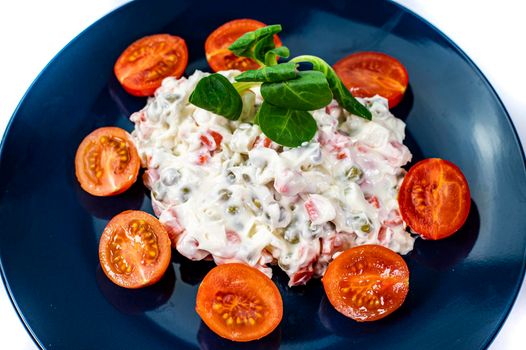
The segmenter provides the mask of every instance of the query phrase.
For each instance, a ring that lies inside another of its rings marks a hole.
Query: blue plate
[[[3,143],[0,164],[0,244],[2,275],[22,320],[41,348],[56,349],[301,349],[346,349],[352,347],[382,349],[480,349],[489,345],[509,312],[523,277],[526,242],[526,168],[519,141],[504,107],[483,75],[458,47],[422,19],[392,3],[372,1],[301,1],[259,6],[252,2],[192,1],[135,1],[108,15],[82,33],[54,58],[28,91],[12,119]],[[98,239],[109,218],[125,209],[140,208],[151,211],[150,201],[141,183],[117,198],[94,198],[81,191],[74,176],[74,154],[82,138],[96,128],[113,124],[132,130],[128,115],[146,103],[125,93],[113,75],[112,68],[117,57],[131,42],[145,35],[166,31],[186,38],[190,54],[187,75],[197,69],[208,70],[203,49],[205,38],[214,28],[231,19],[246,17],[284,25],[282,39],[295,55],[306,53],[321,56],[331,63],[354,51],[369,50],[383,51],[401,60],[410,74],[410,87],[403,101],[393,112],[407,122],[407,143],[416,158],[437,157],[448,159],[460,166],[469,181],[473,203],[467,223],[454,237],[438,242],[417,241],[414,251],[406,257],[411,273],[411,289],[404,305],[388,318],[371,324],[359,324],[333,311],[318,280],[305,287],[287,289],[285,276],[277,271],[274,278],[284,298],[284,319],[276,331],[259,342],[234,344],[216,337],[200,320],[194,310],[197,286],[211,264],[202,262],[193,263],[175,253],[169,271],[159,284],[139,291],[124,290],[111,284],[101,272],[98,259]]]

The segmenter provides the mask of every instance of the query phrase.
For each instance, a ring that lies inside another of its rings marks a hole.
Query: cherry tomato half
[[[75,160],[75,166],[76,176],[82,188],[87,192],[96,196],[109,196],[118,194],[127,190],[136,181],[140,165],[140,160],[135,146],[129,134],[124,130],[117,127],[102,127],[94,131],[84,138],[77,150]]]
[[[398,197],[398,201],[402,218],[412,230],[420,234],[423,238],[435,240],[450,236],[461,228],[467,219],[471,206],[470,193],[467,181],[460,169],[452,163],[446,160],[435,158],[431,158],[420,161],[411,168],[403,180]]]
[[[244,342],[259,339],[271,333],[281,321],[283,313],[283,306],[281,296],[276,286],[268,277],[258,270],[249,266],[238,263],[228,263],[213,268],[204,278],[198,290],[196,305],[196,310],[203,321],[210,329],[220,336],[235,341]]]
[[[408,74],[404,66],[396,59],[386,54],[377,52],[359,52],[350,55],[340,60],[333,66],[335,71],[345,85],[355,97],[371,97],[377,94],[388,99],[389,104],[389,108],[396,106],[402,99],[408,84]]]
[[[228,47],[236,41],[241,36],[246,33],[266,26],[267,25],[257,20],[249,19],[237,19],[226,23],[214,30],[208,37],[205,43],[205,51],[207,60],[213,71],[218,72],[216,71],[235,69],[243,71],[257,69],[261,66],[255,61],[245,57],[238,57],[228,50]],[[276,34],[273,39],[277,48],[283,44]]]
[[[147,36],[140,39],[128,46],[117,60],[114,67],[114,72],[117,78],[125,90],[131,94],[137,96],[148,96],[153,95],[154,91],[161,85],[163,79],[169,76],[181,77],[185,70],[188,62],[188,51],[185,41],[180,37],[167,34],[158,34]]]
[[[331,262],[322,280],[327,297],[336,310],[348,317],[360,322],[367,321],[374,321],[385,317],[393,312],[403,304],[409,289],[409,271],[405,262],[400,256],[389,249],[379,245],[363,245],[346,250]]]
[[[169,266],[171,257],[171,246],[168,234],[162,224],[154,217],[144,212],[130,210],[121,213],[111,219],[104,230],[99,243],[99,256],[101,267],[108,278],[117,285],[127,288],[139,288],[147,286],[159,281]]]

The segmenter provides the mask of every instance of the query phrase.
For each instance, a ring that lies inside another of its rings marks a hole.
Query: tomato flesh
[[[463,225],[467,219],[471,204],[469,187],[466,179],[460,169],[452,163],[446,160],[435,158],[429,158],[421,161],[414,165],[405,176],[399,191],[398,201],[402,218],[413,231],[419,234],[424,238],[435,240],[445,238],[457,232]]]
[[[144,212],[131,210],[120,213],[111,220],[106,227],[101,237],[99,245],[99,257],[102,269],[108,278],[117,285],[127,288],[139,288],[150,285],[160,280],[169,265],[171,257],[171,244],[166,230],[156,218]]]
[[[207,60],[213,71],[218,72],[216,71],[235,69],[243,71],[257,69],[261,67],[255,60],[244,57],[237,57],[227,48],[236,41],[241,36],[246,33],[267,26],[259,21],[251,19],[237,19],[226,23],[214,30],[208,37],[205,43],[205,51]],[[277,48],[283,44],[276,34],[273,39]]]
[[[283,308],[281,296],[277,288],[269,278],[257,269],[238,263],[230,263],[217,266],[206,275],[198,289],[196,305],[196,310],[203,321],[209,328],[221,337],[235,341],[244,342],[259,339],[271,333],[281,321],[283,313]]]
[[[180,37],[167,34],[158,34],[144,37],[136,41],[126,48],[117,60],[114,67],[114,72],[117,78],[125,90],[131,94],[137,96],[148,96],[152,95],[166,77],[173,76],[177,78],[181,77],[185,70],[188,62],[188,50],[185,41]]]
[[[83,139],[77,150],[75,160],[75,168],[76,176],[82,188],[87,192],[96,196],[109,196],[119,194],[127,190],[136,181],[140,166],[140,160],[135,146],[130,136],[125,130],[115,127],[104,127],[95,130]]]
[[[379,245],[363,245],[346,250],[331,262],[322,280],[325,291],[329,300],[336,310],[348,317],[360,322],[374,321],[385,317],[393,312],[403,304],[409,290],[409,271],[405,262],[400,256],[389,249]]]
[[[408,76],[407,71],[400,61],[386,54],[377,52],[359,52],[350,55],[337,62],[334,66],[335,71],[345,85],[355,97],[371,97],[377,94],[388,99],[389,104],[389,108],[396,106],[402,99],[408,84]]]

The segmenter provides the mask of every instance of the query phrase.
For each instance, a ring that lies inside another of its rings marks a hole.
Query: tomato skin
[[[241,263],[229,263],[216,266],[206,275],[199,287],[196,300],[196,311],[207,326],[218,335],[224,338],[240,342],[245,342],[259,339],[271,333],[279,324],[283,315],[283,303],[278,289],[270,279],[257,269]]]
[[[124,130],[117,127],[102,127],[94,131],[85,137],[79,146],[76,153],[75,160],[75,170],[76,176],[83,190],[95,196],[110,196],[119,194],[125,191],[134,184],[137,178],[140,166],[140,160],[136,148],[130,135]]]
[[[260,68],[259,64],[254,60],[244,57],[238,57],[227,49],[233,43],[241,36],[246,33],[266,26],[267,25],[257,20],[249,19],[236,19],[223,24],[211,33],[206,40],[205,45],[205,51],[207,60],[214,73],[223,70],[237,69],[241,71],[251,70]],[[274,35],[274,41],[277,48],[282,45],[278,36]]]
[[[336,310],[346,316],[360,322],[365,322],[378,320],[387,316],[399,308],[403,303],[409,291],[409,271],[406,263],[399,255],[389,249],[379,245],[363,245],[348,249],[334,259],[330,264],[322,280],[327,297]]]
[[[371,97],[377,94],[388,99],[389,105],[389,109],[395,107],[402,99],[408,84],[408,74],[406,69],[400,61],[386,54],[378,52],[359,52],[346,56],[334,64],[333,68],[344,84],[351,92],[354,97]]]
[[[416,163],[405,176],[399,191],[398,200],[401,216],[408,226],[414,231],[426,239],[436,240],[446,238],[458,231],[464,224],[469,214],[471,203],[470,190],[466,179],[462,172],[456,165],[449,161],[437,158],[429,158]]]
[[[181,77],[185,70],[188,62],[188,50],[185,41],[180,37],[167,34],[156,34],[139,39],[126,48],[117,60],[114,66],[114,72],[117,78],[125,90],[129,93],[136,96],[151,96],[161,84],[163,79],[169,76],[173,76],[177,78]]]
[[[122,287],[133,289],[144,287],[155,283],[160,280],[170,264],[171,254],[171,243],[167,232],[163,226],[156,218],[145,212],[133,210],[129,210],[121,213],[112,218],[104,230],[99,243],[99,258],[102,269],[108,278],[114,283]]]

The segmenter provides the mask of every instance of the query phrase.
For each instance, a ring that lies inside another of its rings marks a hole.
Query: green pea
[[[256,208],[261,209],[261,203],[257,198],[253,198],[253,200],[252,201]]]
[[[299,236],[295,235],[297,236],[295,236],[291,238],[289,238],[285,237],[288,242],[292,244],[296,244],[299,243]]]
[[[231,183],[231,184],[235,182],[236,178],[235,174],[231,172],[228,172],[226,176],[228,182]]]
[[[182,201],[185,202],[189,199],[189,195],[191,191],[190,188],[186,187],[184,187],[181,189],[182,195]]]
[[[278,228],[271,232],[274,234],[274,235],[280,238],[284,238],[284,236],[285,230],[282,228]]]
[[[363,172],[356,166],[352,166],[350,169],[345,172],[345,176],[351,181],[355,182],[361,179]]]
[[[219,196],[219,200],[220,199],[223,201],[227,201],[231,198],[232,194],[232,192],[226,189],[223,189],[218,192]]]
[[[229,214],[234,215],[238,213],[238,207],[236,206],[229,206],[227,210]]]
[[[360,230],[366,233],[369,233],[371,230],[371,226],[369,224],[365,224],[363,225],[362,225],[360,229],[362,229]]]

